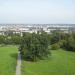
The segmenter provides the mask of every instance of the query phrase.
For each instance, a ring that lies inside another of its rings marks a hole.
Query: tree
[[[56,30],[52,31],[51,35],[51,39],[49,40],[51,40],[51,44],[54,44],[59,42],[61,38],[61,31],[59,30]]]
[[[2,35],[0,35],[0,44],[3,44],[5,39],[6,38]]]
[[[74,35],[73,34],[69,34],[69,37],[65,40],[64,44],[63,44],[66,49],[66,50],[75,51],[75,38],[73,37]]]
[[[49,45],[47,38],[47,34],[45,33],[38,34],[32,33],[33,34],[27,33],[26,32],[23,36],[22,41],[20,48],[20,51],[22,55],[24,58],[24,59],[34,61],[38,61],[36,60],[41,59],[48,56],[49,52],[48,47],[48,43]]]
[[[11,37],[12,43],[13,44],[20,44],[21,42],[21,36],[14,35]]]
[[[60,47],[61,48],[65,48],[65,50],[74,51],[75,51],[75,32],[72,30],[71,29],[69,33],[66,33],[56,30],[52,32],[50,36],[51,36],[51,40],[50,38],[52,47],[53,48],[57,47],[56,46],[57,43]]]

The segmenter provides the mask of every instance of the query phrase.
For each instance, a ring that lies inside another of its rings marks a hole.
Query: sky
[[[0,23],[26,23],[30,24],[28,23],[33,23],[37,24],[37,23],[41,24],[58,23],[75,24],[75,0],[0,0]]]

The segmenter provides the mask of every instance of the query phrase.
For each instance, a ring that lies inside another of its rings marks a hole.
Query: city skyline
[[[34,24],[38,24],[36,23],[41,24],[45,24],[43,23],[48,24],[52,24],[50,23],[54,24],[56,23],[63,24],[75,24],[75,0],[65,0],[67,1],[63,0],[35,0],[37,1],[33,0],[12,0],[14,1],[10,0],[3,0],[1,1],[0,2],[0,23],[22,23],[31,24],[29,23]]]

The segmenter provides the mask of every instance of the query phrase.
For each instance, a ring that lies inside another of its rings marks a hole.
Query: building
[[[51,31],[56,30],[60,30],[66,33],[68,33],[68,31],[73,30],[75,31],[75,24],[0,24],[0,35],[5,35],[6,32],[12,31],[14,33],[21,33],[22,34],[24,32],[34,33],[32,32],[37,33],[37,31],[44,31],[48,33],[51,33]]]

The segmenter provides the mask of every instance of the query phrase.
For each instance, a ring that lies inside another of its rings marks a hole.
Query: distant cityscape
[[[37,31],[44,31],[48,33],[49,33],[54,30],[60,30],[66,33],[71,30],[74,30],[75,32],[75,24],[0,24],[0,35],[5,35],[6,32],[12,31],[14,33],[21,33],[25,32],[34,33],[32,32],[37,33]]]

